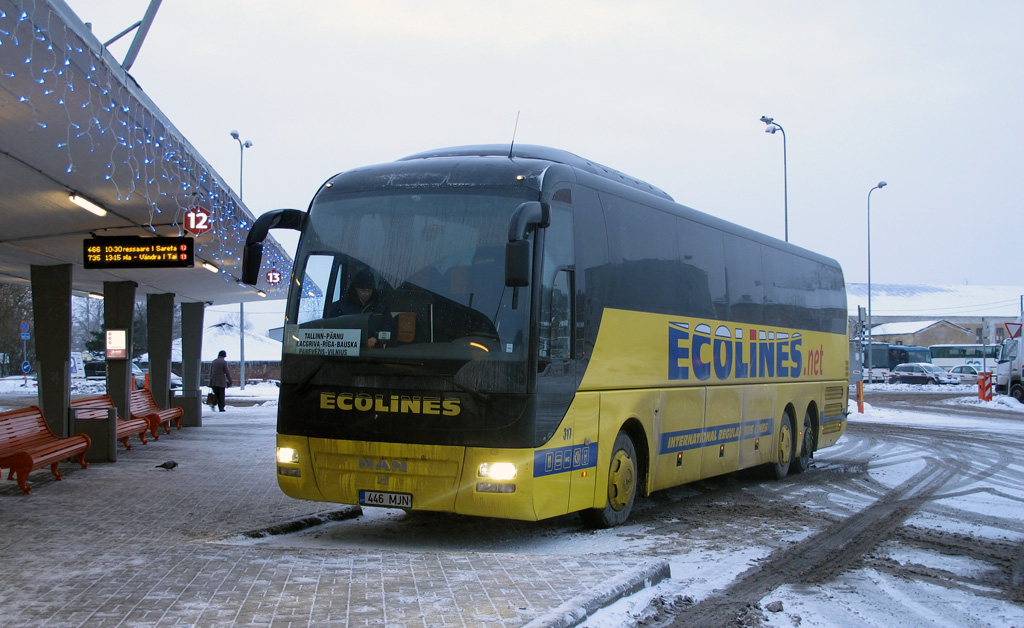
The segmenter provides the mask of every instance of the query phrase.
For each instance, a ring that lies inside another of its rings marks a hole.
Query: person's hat
[[[374,278],[371,272],[367,270],[362,270],[357,273],[352,282],[352,286],[358,289],[371,289],[375,288],[375,283]]]

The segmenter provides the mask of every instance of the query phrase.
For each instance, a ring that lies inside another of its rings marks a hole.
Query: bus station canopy
[[[29,284],[32,266],[71,265],[73,295],[102,294],[105,282],[135,282],[138,300],[149,294],[172,293],[179,302],[234,303],[285,296],[286,283],[269,283],[265,271],[256,287],[240,284],[242,248],[253,217],[224,181],[147,96],[131,76],[61,0],[48,0],[23,6],[12,0],[0,1],[0,281]],[[112,237],[194,237],[194,266],[185,268],[84,268],[84,241]],[[264,270],[277,270],[285,278],[290,271],[291,257],[272,239],[264,246]],[[83,197],[107,212],[99,216],[72,203],[71,196]],[[193,234],[185,229],[197,225],[206,229]]]

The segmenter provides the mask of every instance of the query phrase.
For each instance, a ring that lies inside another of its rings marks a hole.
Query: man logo
[[[399,460],[387,460],[382,458],[378,460],[371,458],[360,458],[359,464],[359,468],[377,471],[403,472],[408,472],[407,465],[407,461]]]

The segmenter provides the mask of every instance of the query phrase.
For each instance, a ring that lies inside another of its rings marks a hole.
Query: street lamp
[[[784,197],[785,241],[788,242],[788,184],[787,161],[786,136],[783,127],[777,123],[771,117],[763,116],[759,119],[767,125],[765,132],[773,135],[777,131],[782,132],[784,153]]]
[[[872,352],[871,291],[871,257],[870,234],[870,205],[871,193],[876,189],[881,189],[887,185],[886,181],[881,181],[869,191],[867,197],[867,266],[868,288],[868,310],[867,315],[868,337],[867,365],[865,370],[868,376],[868,383],[871,383],[871,372],[873,364],[872,357]]]
[[[239,188],[239,199],[243,199],[243,175],[244,153],[244,149],[252,147],[253,143],[249,140],[241,141],[238,130],[232,130],[229,135],[238,142],[240,147],[240,165]]]
[[[246,382],[244,340],[244,303],[240,301],[239,335],[240,333],[240,389],[244,391]],[[232,130],[230,133],[231,137],[237,141],[240,147],[239,186],[239,200],[243,200],[243,178],[244,150],[253,146],[252,142],[248,140],[242,141],[237,130]]]

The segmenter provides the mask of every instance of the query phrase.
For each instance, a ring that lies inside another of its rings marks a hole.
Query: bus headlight
[[[298,463],[299,461],[298,451],[293,448],[285,447],[277,448],[277,461],[280,463]]]
[[[517,469],[515,463],[499,462],[493,463],[482,463],[479,467],[478,472],[478,476],[482,478],[487,478],[498,481],[505,481],[514,479],[517,474]]]

